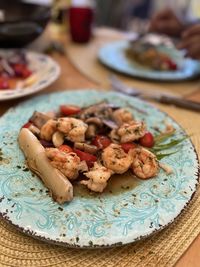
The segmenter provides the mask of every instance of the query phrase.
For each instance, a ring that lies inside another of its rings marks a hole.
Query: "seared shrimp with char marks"
[[[95,192],[103,192],[104,188],[107,186],[107,182],[113,173],[112,171],[107,168],[96,162],[95,161],[93,168],[89,171],[83,174],[90,179],[88,180],[82,180],[80,183],[87,186],[89,189]]]
[[[89,125],[86,124],[81,120],[73,118],[59,118],[57,124],[57,129],[61,132],[65,134],[67,139],[73,142],[84,142],[85,140],[85,134]]]
[[[109,136],[113,143],[119,143],[120,142],[120,138],[118,134],[117,133],[117,129],[112,129],[110,133],[109,132]]]
[[[52,119],[49,119],[42,127],[40,133],[40,137],[45,140],[47,141],[51,141],[52,139],[53,134],[57,131],[56,130],[57,121]]]
[[[120,145],[116,144],[112,144],[103,150],[102,156],[103,164],[106,168],[107,168],[115,172],[116,173],[121,174],[127,171],[129,168],[132,162],[132,159],[130,155],[124,152],[124,151]]]
[[[137,140],[145,135],[146,130],[146,126],[145,126],[144,122],[140,122],[132,121],[133,122],[123,124],[118,130],[117,132],[121,139],[121,143],[125,143],[130,142]]]
[[[140,178],[145,179],[151,178],[157,175],[159,170],[159,165],[156,157],[153,153],[146,149],[141,147],[138,148],[129,150],[129,154],[132,158],[132,163],[131,168],[133,172],[136,176]]]
[[[112,112],[114,113],[112,114],[113,118],[118,125],[120,126],[125,123],[127,123],[133,120],[134,119],[132,113],[127,110],[123,108],[119,108],[121,109],[118,109]]]
[[[79,171],[80,159],[75,153],[69,152],[71,153],[66,153],[56,148],[46,148],[45,151],[46,155],[50,161],[51,165],[61,171],[68,179],[73,180],[77,178],[79,173],[77,172]]]

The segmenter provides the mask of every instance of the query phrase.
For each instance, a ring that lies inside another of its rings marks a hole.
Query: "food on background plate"
[[[133,41],[129,43],[129,47],[125,50],[126,57],[130,60],[138,63],[145,67],[147,67],[154,70],[163,71],[175,71],[179,68],[178,67],[175,61],[168,55],[166,53],[160,52],[156,46],[148,42],[144,42],[144,41],[139,40],[137,41]]]
[[[21,50],[14,50],[16,51],[12,51],[0,53],[0,90],[11,89],[22,88],[26,86],[31,84],[34,80],[33,78],[33,74],[29,67],[29,63],[25,52]]]
[[[19,135],[19,144],[26,157],[29,168],[39,176],[45,185],[50,191],[54,199],[59,203],[63,203],[67,201],[71,201],[73,197],[73,182],[78,179],[81,184],[85,185],[89,189],[95,192],[101,193],[106,187],[108,181],[113,174],[122,174],[131,169],[133,175],[141,179],[149,179],[157,176],[160,168],[169,170],[168,166],[160,165],[159,160],[163,157],[171,154],[162,154],[159,152],[163,150],[163,145],[159,146],[159,142],[165,141],[169,137],[174,134],[174,129],[171,125],[167,127],[167,131],[162,133],[156,137],[148,131],[146,124],[142,121],[137,121],[129,110],[124,109],[107,102],[102,102],[83,108],[71,105],[61,105],[58,112],[43,113],[35,111],[30,119],[21,129]],[[164,145],[165,149],[170,148],[172,144],[176,145],[183,140],[173,141]]]

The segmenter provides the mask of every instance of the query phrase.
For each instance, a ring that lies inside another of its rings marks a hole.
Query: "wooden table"
[[[52,54],[53,58],[60,64],[61,68],[61,74],[58,80],[53,84],[38,94],[44,93],[48,93],[63,90],[73,89],[75,90],[81,88],[98,88],[101,86],[94,83],[87,78],[82,75],[71,63],[68,58],[57,54]],[[200,246],[200,234],[190,247],[184,254],[177,263],[175,267],[200,267],[200,254],[199,250]],[[17,100],[7,101],[0,103],[0,116],[11,107],[14,105],[19,104],[21,101],[32,98],[30,97],[25,97]],[[191,94],[188,98],[199,101],[200,103],[200,88]],[[195,117],[198,118],[198,116]],[[200,115],[199,118],[200,120]]]

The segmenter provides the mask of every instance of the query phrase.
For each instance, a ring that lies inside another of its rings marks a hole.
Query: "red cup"
[[[70,31],[72,39],[75,42],[81,43],[85,43],[89,41],[91,36],[92,25],[93,19],[93,12],[92,8],[88,7],[71,7],[69,10],[69,19]]]

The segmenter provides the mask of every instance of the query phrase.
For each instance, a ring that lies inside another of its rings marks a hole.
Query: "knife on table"
[[[115,76],[111,76],[110,79],[111,85],[113,90],[124,94],[137,97],[148,100],[153,100],[157,102],[170,105],[174,105],[178,107],[179,107],[196,111],[200,111],[200,103],[184,99],[184,98],[165,93],[156,92],[152,90],[148,90],[148,91],[140,89],[137,89],[130,87],[127,86],[123,83]]]

